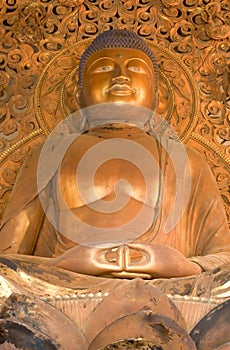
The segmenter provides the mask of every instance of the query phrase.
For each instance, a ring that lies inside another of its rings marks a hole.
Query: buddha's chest
[[[107,229],[127,225],[128,232],[144,232],[152,225],[158,205],[160,190],[160,183],[157,175],[149,172],[144,175],[134,164],[120,159],[114,159],[99,165],[95,172],[88,171],[88,172],[75,171],[75,175],[70,176],[66,173],[61,177],[58,191],[57,189],[60,214],[60,222],[62,226],[62,230],[66,231],[66,225],[69,226],[69,219],[64,218],[67,212],[71,212],[77,220],[77,222],[85,222],[87,226]],[[70,168],[74,168],[74,162],[72,162]]]
[[[59,180],[57,183],[59,196],[60,194],[69,208],[79,208],[94,203],[96,209],[96,203],[98,203],[97,209],[104,211],[103,208],[107,206],[113,208],[113,210],[121,208],[130,201],[133,203],[134,201],[154,207],[155,207],[159,194],[161,180],[161,171],[156,163],[143,166],[139,159],[139,155],[133,155],[132,159],[116,158],[108,159],[104,160],[100,155],[95,155],[93,161],[91,162],[83,157],[80,158],[68,155],[59,173]]]
[[[94,138],[84,139],[83,137],[83,142],[77,142],[71,146],[65,156],[55,182],[59,215],[59,228],[64,232],[69,231],[73,234],[82,232],[90,235],[89,228],[106,229],[116,228],[115,236],[117,237],[117,228],[122,227],[128,232],[146,232],[152,224],[157,212],[162,191],[162,184],[161,171],[157,161],[157,154],[151,153],[152,142],[147,149],[143,144],[127,140],[120,139],[113,144],[114,148],[108,148],[111,146],[110,142],[101,142]],[[95,236],[94,230],[90,239]]]

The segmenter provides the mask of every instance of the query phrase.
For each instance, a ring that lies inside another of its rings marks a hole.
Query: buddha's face
[[[92,54],[85,63],[83,74],[83,84],[81,91],[79,91],[79,103],[81,107],[87,107],[95,104],[115,102],[120,103],[128,103],[146,108],[153,109],[156,107],[156,94],[154,90],[154,72],[151,59],[143,52],[135,49],[125,48],[111,48],[97,51],[98,52]]]

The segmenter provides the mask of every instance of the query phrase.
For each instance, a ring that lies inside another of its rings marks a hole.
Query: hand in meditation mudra
[[[0,253],[27,261],[34,261],[47,266],[52,266],[86,275],[126,278],[140,277],[149,279],[163,277],[167,278],[194,275],[212,269],[230,261],[230,236],[224,211],[215,181],[207,165],[197,152],[175,140],[154,136],[154,117],[158,102],[157,67],[154,55],[143,39],[128,31],[114,30],[100,34],[86,50],[81,58],[79,68],[79,89],[76,95],[87,126],[69,146],[61,160],[44,185],[38,191],[36,175],[31,175],[36,169],[40,153],[36,150],[28,159],[22,168],[3,219],[0,236]],[[87,177],[93,175],[87,173],[87,166],[83,170],[76,186],[76,172],[84,157],[93,151],[90,161],[98,161],[91,189]],[[119,197],[127,200],[124,205],[116,210],[97,210],[99,204],[109,205]],[[166,223],[173,210],[180,213],[179,218],[175,219],[167,232],[165,230]],[[103,152],[109,155],[108,147],[114,145],[110,159],[100,162]],[[52,161],[60,156],[55,149],[46,157]],[[132,146],[127,160],[121,154],[121,148],[128,153],[125,146]],[[146,154],[147,176],[143,175],[141,167]],[[184,166],[180,153],[181,148],[186,151],[187,161]],[[51,211],[56,220],[54,225],[45,215]],[[177,174],[175,168],[175,156],[180,167]],[[106,113],[100,113],[100,104],[104,104]],[[151,158],[155,161],[156,165],[147,164]],[[115,189],[119,182],[120,187],[116,197]],[[83,187],[86,198],[82,198],[81,189]],[[68,220],[68,212],[71,212],[72,219]],[[116,144],[119,149],[116,157]],[[43,177],[42,170],[38,176]],[[41,198],[45,198],[41,206]],[[63,199],[68,208],[63,205]]]

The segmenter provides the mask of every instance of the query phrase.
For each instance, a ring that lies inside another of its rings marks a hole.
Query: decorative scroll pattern
[[[158,49],[157,54],[161,72],[161,102],[159,110],[173,125],[186,142],[202,152],[207,159],[216,178],[227,210],[229,206],[229,197],[228,193],[229,183],[230,134],[229,130],[230,118],[230,85],[228,79],[229,68],[230,4],[228,0],[99,0],[0,0],[0,159],[2,163],[0,178],[0,211],[3,211],[21,163],[32,147],[44,140],[46,134],[52,126],[52,121],[75,108],[74,93],[75,78],[72,73],[81,50],[70,56],[62,57],[54,73],[52,73],[52,59],[85,39],[90,39],[99,33],[114,28],[124,28],[133,30],[143,37],[153,42],[153,46],[161,47],[182,62],[184,66],[174,63]],[[45,122],[48,126],[41,125],[40,113],[35,114],[35,109],[39,112],[40,107],[46,110]],[[196,120],[191,121],[193,103],[199,103],[199,109],[195,114]],[[38,92],[37,84],[46,73],[46,78],[42,91]],[[39,99],[52,89],[51,99]],[[188,70],[195,84],[191,83],[184,72]],[[167,106],[166,102],[173,97],[173,107]],[[199,94],[199,98],[193,95],[194,90]],[[38,106],[37,101],[42,101],[42,106]],[[173,110],[172,117],[168,117]],[[47,70],[49,63],[51,68]]]

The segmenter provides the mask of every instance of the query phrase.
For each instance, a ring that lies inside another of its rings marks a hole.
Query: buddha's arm
[[[1,223],[0,232],[0,254],[16,253],[21,254],[33,254],[33,250],[36,243],[40,227],[44,217],[44,213],[39,198],[37,188],[37,178],[36,174],[37,164],[39,158],[41,147],[38,147],[33,150],[22,166],[19,173],[9,201]]]
[[[203,270],[207,271],[219,267],[224,264],[230,262],[230,237],[227,225],[223,221],[210,235],[206,234],[207,240],[200,243],[203,247],[201,253],[195,255],[189,258],[189,260],[195,262],[201,266]],[[211,215],[221,222],[221,211],[219,215],[217,210],[213,209],[212,213]]]
[[[0,254],[7,254],[11,253],[18,254],[25,254],[32,255],[34,248],[36,244],[40,228],[43,220],[44,214],[42,207],[38,198],[35,198],[31,203],[16,215],[9,219],[2,227],[0,233]]]
[[[202,158],[195,156],[191,163],[197,169],[195,177],[192,181],[198,185],[193,186],[192,198],[190,203],[189,214],[191,214],[191,218],[187,221],[190,226],[189,233],[194,243],[194,251],[190,257],[190,261],[196,262],[198,264],[205,270],[210,270],[230,262],[230,233],[221,197],[217,188],[217,184],[206,162]]]
[[[219,267],[224,264],[230,262],[230,234],[224,210],[221,201],[216,199],[206,198],[207,202],[209,205],[204,219],[202,223],[202,228],[197,240],[197,248],[195,252],[194,256],[190,257],[189,260],[195,262],[201,266],[203,270],[207,271]]]

